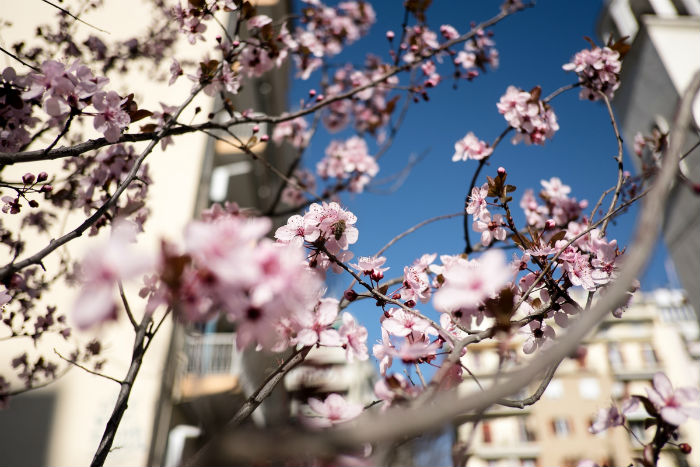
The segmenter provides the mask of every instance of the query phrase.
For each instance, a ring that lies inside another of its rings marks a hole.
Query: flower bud
[[[252,132],[255,133],[259,132],[260,129],[258,125],[255,125],[254,127],[253,125]]]
[[[506,173],[506,169],[503,167],[498,167],[497,171],[499,175],[505,175]]]
[[[392,31],[390,30],[386,32],[386,38],[390,41],[392,41],[394,39],[395,35],[396,34]]]
[[[347,289],[344,293],[344,298],[347,300],[351,302],[354,301],[357,297],[357,293],[352,289]]]
[[[48,174],[45,172],[40,172],[37,176],[37,182],[42,182],[48,179]]]
[[[45,184],[47,185],[43,185],[40,190],[41,192],[48,193],[52,191],[53,189],[52,185]]]
[[[384,278],[384,274],[381,272],[377,272],[373,271],[370,275],[370,278],[376,282],[377,282]]]
[[[692,449],[692,447],[687,443],[681,443],[679,446],[679,448],[682,453],[687,455],[691,453]]]
[[[260,140],[262,142],[267,142],[269,139],[269,135],[265,134],[263,135],[261,135]]]
[[[33,208],[37,208],[39,205],[39,203],[35,200],[30,200],[28,204],[29,204],[29,206]]]
[[[407,307],[412,308],[416,306],[416,302],[413,300],[407,300],[405,303],[405,304]]]
[[[394,293],[391,297],[392,299],[397,300],[401,298],[401,297],[400,293]]]
[[[30,173],[26,173],[22,178],[23,183],[27,185],[33,183],[35,179],[35,178],[34,174]]]
[[[309,96],[313,98],[316,94],[316,90],[315,89],[311,89],[311,91],[310,89],[308,93],[309,95]]]
[[[556,225],[555,221],[552,219],[548,219],[545,224],[545,228],[549,230],[553,229]]]

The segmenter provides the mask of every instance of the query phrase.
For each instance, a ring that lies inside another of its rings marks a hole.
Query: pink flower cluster
[[[466,213],[473,215],[474,221],[472,227],[475,231],[481,233],[481,241],[482,245],[487,246],[494,240],[504,241],[507,236],[506,224],[502,215],[498,214],[492,215],[488,209],[488,205],[486,199],[488,192],[488,184],[485,184],[480,187],[473,187],[466,209]]]
[[[356,216],[349,211],[344,210],[337,202],[325,203],[319,204],[312,204],[304,216],[296,215],[290,217],[286,225],[282,226],[276,230],[275,237],[278,242],[285,244],[305,245],[312,250],[309,260],[309,266],[325,271],[331,266],[336,273],[342,270],[336,263],[331,261],[327,254],[321,250],[321,246],[325,248],[340,261],[350,260],[353,256],[352,252],[348,251],[349,246],[357,241],[359,233],[354,225],[357,220]]]
[[[77,188],[73,187],[70,180],[56,187],[57,194],[51,199],[55,204],[75,208],[82,208],[88,215],[105,202],[110,193],[124,179],[135,163],[137,156],[132,145],[116,144],[92,156],[73,157],[66,160],[64,168],[84,174],[80,184]],[[138,177],[146,183],[133,183],[127,189],[126,196],[121,198],[115,207],[115,212],[130,213],[128,217],[142,229],[150,211],[145,204],[151,179],[148,170],[148,164],[144,164],[139,168]],[[75,190],[75,196],[65,200],[60,194],[68,190]],[[91,234],[95,234],[106,223],[97,223],[91,230]]]
[[[272,134],[272,140],[278,145],[280,145],[286,141],[294,147],[298,149],[304,148],[308,145],[311,134],[308,129],[308,125],[306,121],[303,117],[299,117],[276,124]]]
[[[370,277],[372,281],[379,282],[384,276],[384,272],[390,268],[381,267],[386,263],[386,258],[381,256],[378,257],[375,256],[371,257],[359,257],[357,263],[349,265],[363,274]]]
[[[415,260],[411,266],[404,267],[404,278],[400,294],[401,299],[408,302],[413,302],[414,304],[418,302],[425,303],[429,301],[431,295],[430,280],[429,274],[431,265],[436,258],[436,254],[424,254],[419,259]]]
[[[349,179],[349,191],[357,193],[362,192],[365,186],[377,173],[379,168],[374,158],[368,154],[368,149],[365,140],[357,136],[354,136],[345,141],[332,141],[325,151],[326,156],[317,164],[317,174],[324,179],[331,177],[341,180]]]
[[[356,359],[363,361],[368,359],[368,350],[366,345],[367,331],[365,327],[358,324],[350,313],[344,312],[341,318],[342,323],[337,330],[330,327],[337,321],[339,306],[338,300],[331,298],[322,298],[313,310],[305,309],[298,310],[282,323],[281,327],[292,345],[312,346],[317,345],[336,347],[343,347],[346,352],[346,358],[351,362]]]
[[[337,55],[345,45],[354,42],[367,32],[375,19],[375,14],[370,4],[360,1],[348,1],[339,3],[336,7],[329,7],[317,0],[305,0],[300,22],[303,26],[290,33],[285,24],[277,35],[272,32],[272,20],[261,14],[248,20],[248,28],[251,35],[241,53],[241,61],[248,76],[258,76],[280,64],[290,54],[294,57],[301,79],[307,79],[314,70],[321,66],[323,56]]]
[[[198,8],[183,8],[179,3],[170,9],[169,14],[179,25],[181,32],[184,32],[190,44],[195,44],[197,40],[205,41],[203,34],[206,30],[207,26],[204,22],[212,18],[210,14],[202,14],[202,10]]]
[[[34,100],[41,102],[43,109],[51,118],[50,123],[56,126],[60,125],[63,118],[67,117],[71,112],[79,113],[91,103],[95,109],[94,128],[103,133],[108,142],[116,142],[119,138],[121,132],[130,122],[129,114],[121,108],[126,100],[113,91],[106,92],[101,89],[109,82],[108,78],[95,76],[88,67],[76,60],[68,69],[62,63],[52,60],[47,60],[41,66],[41,73],[31,73],[27,79],[30,84],[29,89],[22,94],[22,99],[29,101]]]
[[[544,189],[539,192],[540,197],[546,204],[540,205],[535,198],[533,190],[529,189],[524,192],[520,202],[520,206],[524,211],[528,225],[539,228],[544,228],[547,221],[551,219],[555,226],[563,227],[567,226],[569,222],[577,220],[580,216],[582,212],[588,205],[587,201],[578,201],[574,198],[568,196],[571,190],[570,186],[563,184],[559,177],[553,177],[549,180],[542,180],[541,184]]]
[[[582,50],[576,54],[571,62],[563,65],[563,69],[569,71],[573,71],[577,74],[582,87],[579,95],[581,99],[587,99],[593,101],[600,99],[598,92],[604,93],[608,98],[612,99],[614,91],[619,87],[619,76],[621,68],[621,58],[619,52],[615,51],[608,47],[593,47],[595,48]]]
[[[433,303],[437,311],[448,314],[458,322],[470,327],[474,318],[478,326],[485,317],[480,307],[486,299],[492,298],[514,278],[513,268],[506,262],[505,255],[499,250],[489,250],[477,259],[469,260],[460,256],[442,256],[441,260],[443,265],[432,269],[443,277],[443,282],[435,294]]]
[[[517,88],[513,86],[509,86],[497,105],[499,113],[503,114],[508,124],[516,130],[516,134],[511,141],[515,144],[522,140],[527,144],[544,144],[546,139],[551,139],[559,127],[556,116],[550,106],[539,99],[539,92],[528,92]]]
[[[182,305],[183,313],[188,321],[209,320],[213,314],[221,312],[231,321],[237,324],[237,346],[242,349],[251,345],[259,345],[267,349],[282,350],[289,345],[288,321],[297,314],[314,308],[321,291],[321,279],[306,265],[302,249],[297,245],[281,245],[264,237],[270,226],[270,220],[259,218],[255,219],[232,215],[221,215],[209,221],[192,222],[185,231],[185,252],[192,260],[192,264],[183,271],[179,286],[170,291]]]
[[[33,128],[40,120],[32,116],[32,106],[22,99],[22,90],[26,88],[26,77],[18,76],[13,68],[9,67],[4,69],[0,77],[0,87],[3,91],[0,95],[0,152],[15,152],[31,141],[30,134],[27,128]]]
[[[465,43],[464,50],[458,52],[454,60],[454,65],[459,65],[466,70],[466,78],[469,80],[473,79],[479,75],[480,71],[485,71],[488,64],[493,70],[499,66],[499,54],[494,42],[491,38],[491,34],[483,30],[478,30],[475,36],[470,40]]]
[[[281,201],[291,206],[300,206],[306,201],[305,192],[290,184],[287,184],[283,190],[281,196]],[[299,185],[307,190],[307,191],[314,192],[316,188],[316,180],[312,172],[306,169],[295,169],[295,170],[291,178]]]
[[[494,150],[487,143],[478,139],[471,130],[466,136],[455,143],[455,152],[452,158],[452,162],[471,159],[476,160],[480,160],[490,156]]]
[[[344,99],[332,102],[323,113],[323,124],[330,132],[336,132],[345,128],[354,118],[354,126],[358,133],[368,132],[374,135],[390,121],[390,117],[395,105],[395,99],[388,99],[388,95],[392,87],[399,82],[397,76],[391,76],[382,83],[375,86],[371,86],[355,94],[355,100]],[[369,55],[366,59],[364,71],[357,70],[349,65],[339,69],[334,73],[332,82],[323,90],[326,95],[336,95],[357,87],[366,85],[384,75],[389,68],[388,64],[382,62],[379,57]]]
[[[146,272],[153,267],[153,259],[135,251],[132,244],[135,240],[136,232],[135,226],[125,221],[113,223],[112,234],[107,242],[86,255],[81,265],[82,288],[75,302],[73,310],[73,320],[79,328],[85,329],[117,317],[114,296],[119,281],[126,281]]]
[[[538,244],[527,250],[525,254],[537,257],[544,257],[563,249],[558,259],[563,271],[574,286],[580,286],[589,291],[596,290],[599,286],[607,284],[615,275],[617,258],[620,254],[616,240],[609,241],[602,237],[598,229],[594,229],[565,248],[566,243],[588,227],[588,222],[585,218],[579,219],[582,211],[587,205],[586,201],[579,202],[574,198],[569,197],[570,187],[562,183],[560,179],[554,177],[548,181],[541,181],[543,188],[539,196],[545,201],[545,205],[538,204],[531,189],[526,191],[520,203],[525,213],[528,225],[546,230]],[[565,231],[565,237],[552,244],[545,241],[561,230]]]

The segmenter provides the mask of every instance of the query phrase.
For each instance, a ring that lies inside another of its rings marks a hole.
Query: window
[[[558,399],[562,397],[564,392],[563,384],[561,380],[557,379],[552,379],[544,392],[544,396],[550,399]]]
[[[488,421],[484,421],[483,423],[482,421],[482,431],[483,441],[486,445],[492,443],[492,438],[490,424]]]
[[[600,387],[597,379],[593,378],[584,378],[579,381],[579,392],[581,397],[585,399],[594,400],[599,398],[600,394]]]
[[[629,434],[632,445],[636,447],[640,446],[640,442],[645,444],[647,436],[645,432],[644,421],[629,421],[630,434]]]
[[[608,344],[608,358],[611,366],[613,370],[620,369],[624,367],[624,361],[623,356],[619,347],[617,343],[612,342]]]
[[[642,357],[645,367],[656,367],[658,363],[658,359],[653,347],[650,343],[646,342],[642,344]]]
[[[568,419],[564,417],[557,417],[552,420],[552,428],[554,433],[557,437],[562,438],[568,437],[571,432],[571,427],[570,423]]]
[[[519,442],[532,442],[536,440],[535,435],[529,427],[527,421],[527,417],[518,417],[518,422]]]

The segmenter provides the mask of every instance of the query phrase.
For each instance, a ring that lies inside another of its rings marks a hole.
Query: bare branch
[[[59,353],[55,348],[53,352],[62,359],[67,362],[91,374],[110,380],[119,384],[124,382],[108,375],[92,370],[75,361],[68,358]]]

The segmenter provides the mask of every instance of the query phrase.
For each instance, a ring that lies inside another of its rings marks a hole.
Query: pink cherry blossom
[[[116,307],[113,296],[118,281],[126,281],[145,272],[152,267],[153,263],[150,257],[134,252],[131,245],[135,237],[136,230],[134,225],[126,222],[116,222],[112,230],[112,234],[106,244],[86,255],[81,265],[82,287],[74,305],[73,319],[79,328],[85,329],[110,319],[116,318]]]
[[[390,316],[382,321],[382,328],[392,335],[402,337],[413,335],[424,336],[428,334],[437,335],[437,331],[431,326],[430,322],[400,308],[391,308],[385,312]]]
[[[475,220],[472,227],[477,232],[481,232],[481,241],[482,245],[487,246],[494,240],[505,241],[507,234],[506,225],[501,214],[496,214],[492,216],[487,215]]]
[[[281,197],[281,201],[291,206],[298,206],[303,204],[306,199],[305,192],[294,186],[291,183],[286,185],[282,192]],[[291,177],[297,184],[305,189],[305,190],[313,193],[316,189],[316,180],[312,172],[306,169],[295,169],[295,170]]]
[[[389,269],[388,267],[384,268],[382,267],[386,261],[386,258],[382,256],[377,257],[373,256],[371,257],[359,257],[358,262],[350,265],[352,267],[365,275],[370,276],[373,280],[378,281],[385,277],[383,273]]]
[[[485,184],[480,187],[474,187],[469,198],[469,201],[466,207],[466,212],[473,215],[476,218],[480,219],[490,217],[490,214],[488,210],[488,205],[486,199],[488,192],[488,184]]]
[[[344,142],[338,141],[332,141],[326,150],[326,156],[317,165],[317,171],[318,175],[325,179],[331,177],[339,180],[350,179],[355,182],[350,184],[350,191],[359,193],[363,191],[365,185],[378,173],[379,169],[375,159],[368,154],[368,150],[366,142],[362,138],[355,136]]]
[[[609,428],[624,425],[626,420],[625,416],[626,414],[635,410],[639,404],[639,400],[635,397],[632,397],[625,400],[622,404],[621,409],[618,409],[616,405],[612,405],[608,408],[601,408],[598,412],[596,419],[588,430],[592,433],[595,434],[605,431]]]
[[[647,395],[649,399],[659,411],[660,414],[664,421],[674,426],[678,426],[685,422],[688,418],[700,419],[700,407],[696,406],[690,406],[687,404],[698,403],[700,396],[700,392],[697,388],[691,387],[686,387],[674,389],[668,377],[662,372],[657,372],[653,378],[653,388],[646,388]]]
[[[476,137],[473,132],[468,132],[465,137],[455,143],[455,152],[452,158],[452,162],[471,159],[476,160],[480,160],[490,156],[493,150],[487,143],[477,138]]]
[[[523,352],[526,354],[530,354],[539,348],[542,348],[550,343],[555,337],[555,333],[554,329],[543,322],[537,320],[534,320],[521,328],[521,332],[528,336],[527,340],[523,345]]]
[[[608,98],[612,99],[614,91],[619,87],[619,76],[621,69],[621,58],[619,53],[607,47],[600,48],[596,47],[590,49],[586,49],[578,51],[571,62],[563,65],[563,69],[569,71],[573,71],[578,75],[579,81],[582,85],[580,93],[580,98],[594,101],[600,99],[598,92],[603,92]]]
[[[542,194],[551,200],[557,200],[567,198],[569,193],[571,192],[571,188],[567,185],[563,184],[558,177],[553,177],[548,181],[542,180],[541,184],[544,189]]]
[[[272,135],[272,139],[277,145],[281,145],[285,141],[289,143],[296,148],[302,148],[307,146],[311,135],[310,131],[308,129],[308,124],[303,117],[298,117],[293,119],[281,122],[275,125]]]
[[[114,142],[118,141],[122,130],[130,123],[130,118],[128,114],[121,109],[121,105],[126,102],[126,98],[121,98],[116,92],[112,91],[106,92],[100,91],[93,96],[92,101],[94,106],[98,112],[94,119],[94,125],[95,129],[103,133],[108,142]]]
[[[425,304],[429,299],[431,294],[429,278],[424,268],[413,266],[406,266],[404,269],[404,274],[403,287],[400,292],[402,300],[410,300],[419,301]]]
[[[331,298],[323,298],[313,311],[309,310],[300,310],[292,315],[293,320],[301,329],[297,332],[296,336],[292,341],[293,344],[299,344],[303,346],[311,346],[317,344],[328,346],[341,346],[340,337],[337,330],[329,328],[338,316],[338,300]]]
[[[444,285],[435,293],[434,306],[439,311],[448,313],[465,308],[477,307],[485,299],[493,296],[505,286],[512,277],[512,273],[506,262],[505,254],[499,250],[489,250],[478,259],[467,261],[457,261],[446,267],[443,273],[445,280]]]
[[[509,86],[497,105],[499,111],[505,118],[509,125],[517,131],[513,139],[514,144],[522,140],[529,144],[544,144],[546,139],[551,139],[559,127],[555,114],[549,106],[535,97],[529,92],[521,90],[513,86]]]
[[[324,401],[314,398],[308,399],[308,405],[311,410],[311,416],[305,416],[302,420],[307,425],[316,428],[323,428],[332,426],[355,418],[361,414],[364,407],[360,404],[346,401],[343,397],[336,393],[332,393],[326,397]]]
[[[442,346],[442,342],[438,339],[432,342],[424,340],[420,340],[412,342],[406,339],[402,343],[398,349],[394,348],[389,349],[393,357],[400,359],[404,364],[415,363],[420,363],[424,361],[428,361],[433,359]]]
[[[368,332],[365,327],[357,323],[352,315],[347,312],[343,312],[342,319],[342,324],[338,331],[339,333],[342,345],[346,348],[346,357],[350,363],[356,359],[363,361],[368,359],[368,349],[366,344]]]

